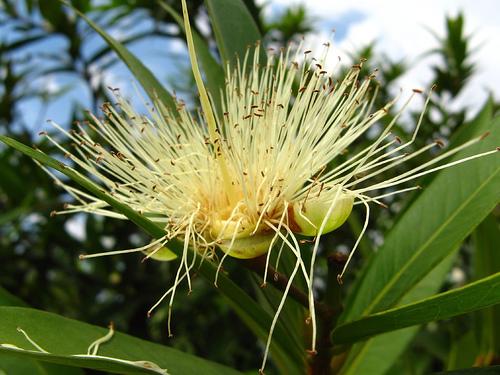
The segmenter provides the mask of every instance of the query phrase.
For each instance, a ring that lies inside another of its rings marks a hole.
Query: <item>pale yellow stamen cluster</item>
[[[369,201],[379,204],[382,197],[417,188],[406,188],[374,197],[367,195],[372,191],[394,186],[458,162],[429,169],[432,165],[479,140],[475,139],[416,168],[385,181],[370,184],[370,179],[438,145],[431,144],[409,155],[402,152],[416,138],[421,118],[409,143],[403,144],[390,133],[402,110],[370,146],[334,167],[326,169],[326,165],[343,153],[386,114],[394,101],[379,110],[373,110],[376,88],[369,98],[374,73],[363,78],[362,63],[353,67],[341,82],[323,68],[328,46],[319,60],[309,57],[309,50],[303,56],[288,49],[268,52],[267,63],[261,64],[261,47],[258,43],[252,55],[250,49],[236,67],[228,66],[222,113],[214,111],[196,66],[196,56],[186,19],[189,49],[203,107],[196,120],[181,101],[176,102],[177,108],[168,108],[158,100],[151,106],[146,104],[148,115],[141,115],[114,89],[120,112],[107,102],[103,107],[104,120],[92,115],[93,122],[78,126],[80,131],[74,132],[55,126],[74,141],[75,151],[69,152],[47,135],[74,163],[99,180],[114,198],[164,226],[169,235],[141,248],[91,255],[86,257],[147,250],[147,257],[152,257],[174,238],[184,243],[184,251],[174,284],[157,303],[169,296],[171,308],[177,285],[186,277],[191,291],[189,272],[195,266],[196,256],[188,262],[188,251],[210,258],[218,246],[225,252],[224,257],[252,258],[270,252],[278,242],[298,258],[271,327],[262,369],[264,368],[272,332],[294,277],[300,270],[307,281],[313,335],[311,352],[315,352],[316,332],[313,291],[313,270],[321,235],[337,228],[346,220],[355,204],[363,203],[367,211],[364,228],[352,251],[351,257],[368,223]],[[106,202],[59,182],[80,204],[68,205],[62,213],[85,212],[124,219],[122,214],[111,211]],[[296,233],[314,237],[309,270],[305,266]]]

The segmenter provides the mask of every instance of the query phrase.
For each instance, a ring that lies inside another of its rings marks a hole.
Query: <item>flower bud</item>
[[[316,196],[311,199],[306,199],[305,203],[299,201],[292,204],[288,209],[289,221],[289,226],[292,231],[307,236],[313,236],[317,235],[330,208],[334,204],[330,214],[321,233],[324,234],[332,231],[338,228],[346,221],[352,210],[354,200],[354,196],[341,190],[335,201],[336,191],[330,191],[329,195],[332,199],[318,199]]]
[[[265,231],[255,231],[254,227],[250,225],[246,226],[240,223],[233,221],[229,221],[222,220],[213,225],[210,234],[212,238],[216,239],[218,245],[222,251],[233,257],[241,259],[249,259],[257,257],[269,251],[272,240],[275,236],[275,232]]]
[[[149,257],[151,258],[160,261],[170,261],[178,257],[177,256],[177,255],[170,250],[165,246],[163,246],[159,249],[157,248],[161,245],[157,244],[159,245],[154,245],[143,251],[144,254],[148,255],[152,253],[154,250],[154,254]]]

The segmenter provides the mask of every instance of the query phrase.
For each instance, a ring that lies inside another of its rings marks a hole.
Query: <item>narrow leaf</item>
[[[223,64],[229,61],[232,68],[237,63],[236,54],[242,59],[247,51],[247,46],[254,46],[256,42],[263,40],[255,22],[242,0],[206,0],[205,2],[209,13]],[[261,58],[261,64],[265,64],[265,54]]]
[[[344,367],[343,366],[345,375],[384,375],[403,354],[408,345],[421,327],[412,326],[401,330],[385,333],[361,343],[355,344],[350,351],[347,361]],[[454,251],[442,262],[436,267],[422,280],[409,291],[400,302],[400,306],[435,295],[438,292],[455,260],[457,251]]]
[[[470,284],[464,287],[449,291],[424,300],[362,318],[337,327],[332,333],[332,341],[337,344],[346,344],[364,340],[375,335],[437,320],[445,319],[500,303],[500,272],[491,276]]]
[[[192,30],[194,43],[197,57],[201,65],[201,69],[205,74],[206,87],[210,91],[213,102],[212,102],[220,115],[222,115],[221,94],[220,90],[225,85],[225,75],[224,70],[221,65],[212,55],[209,48],[200,35],[194,30]],[[170,6],[164,2],[160,2],[160,5],[170,14],[181,29],[185,32],[183,18]]]
[[[156,99],[153,91],[155,91],[161,101],[167,106],[174,107],[175,109],[173,98],[144,64],[138,59],[121,43],[110,36],[89,19],[80,11],[67,2],[62,0],[60,1],[71,8],[97,32],[101,35],[109,46],[117,53],[120,58],[128,67],[152,100]]]
[[[464,369],[448,371],[436,373],[432,374],[434,375],[498,375],[500,372],[500,366],[491,366],[487,367],[475,367]]]
[[[81,375],[85,375],[84,369],[73,367],[47,362],[43,362],[25,358],[17,357],[9,355],[0,354],[0,374],[5,375]]]
[[[87,355],[89,347],[92,343],[108,334],[109,330],[84,323],[39,310],[15,307],[0,307],[0,315],[2,319],[0,323],[0,353],[38,360],[123,374],[169,374],[174,375],[191,374],[236,375],[241,373],[228,367],[193,356],[168,347],[138,339],[121,333],[116,332],[110,340],[101,344],[95,356]],[[48,353],[40,352],[18,331],[17,327],[23,329],[36,344]],[[168,372],[153,370],[154,364]],[[16,349],[8,345],[13,345],[20,349]]]
[[[383,245],[372,259],[364,276],[357,286],[354,293],[349,295],[345,305],[345,312],[341,317],[341,323],[393,307],[413,286],[433,269],[461,241],[475,228],[500,201],[500,152],[450,168],[437,175],[429,186],[424,186],[424,190],[397,223],[387,236]],[[486,151],[493,150],[500,145],[500,117],[492,121],[490,136],[458,154],[456,159]],[[485,124],[478,124],[481,128]]]

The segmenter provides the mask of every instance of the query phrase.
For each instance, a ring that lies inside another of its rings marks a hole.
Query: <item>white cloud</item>
[[[495,70],[499,55],[500,25],[498,21],[500,2],[477,0],[473,2],[466,0],[443,0],[439,1],[423,0],[417,2],[387,1],[375,3],[367,0],[361,0],[354,2],[326,2],[322,0],[308,0],[305,4],[321,30],[307,40],[308,46],[317,51],[322,43],[329,39],[331,29],[337,29],[336,39],[332,51],[332,56],[339,55],[345,58],[347,52],[353,52],[372,41],[376,41],[379,49],[393,59],[405,58],[414,64],[413,69],[398,82],[407,91],[429,84],[430,64],[436,62],[435,58],[423,58],[422,54],[438,46],[438,42],[428,29],[443,37],[446,35],[445,19],[446,15],[455,17],[461,10],[465,16],[465,35],[472,35],[473,61],[478,63],[478,71],[460,97],[460,104],[469,106],[478,111],[491,91],[500,86],[500,77]],[[272,0],[272,11],[280,6],[285,7],[291,3],[286,0]]]

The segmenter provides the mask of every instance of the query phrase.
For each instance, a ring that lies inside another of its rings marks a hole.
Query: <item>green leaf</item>
[[[225,84],[225,75],[224,70],[221,65],[212,55],[207,45],[199,34],[193,30],[193,39],[197,58],[201,66],[201,70],[205,73],[206,88],[210,91],[213,101],[212,101],[220,116],[222,115],[221,93],[220,90]],[[185,32],[183,17],[177,13],[174,9],[164,2],[160,2],[160,5],[170,14],[181,29]]]
[[[110,372],[134,375],[139,374],[155,374],[162,373],[147,368],[147,365],[134,364],[118,361],[114,358],[133,362],[140,361],[146,361],[154,363],[163,369],[168,369],[168,373],[173,375],[192,374],[198,373],[220,375],[242,374],[235,370],[158,344],[142,340],[117,332],[113,336],[109,341],[101,344],[96,357],[87,356],[83,357],[75,357],[75,355],[86,355],[89,346],[96,340],[105,336],[109,330],[73,320],[50,313],[32,309],[13,307],[0,307],[0,315],[2,319],[0,323],[0,353],[13,355],[21,357]],[[50,354],[39,352],[16,328],[21,327],[34,342]],[[4,344],[14,345],[25,350],[6,348]]]
[[[474,365],[477,358],[478,351],[477,342],[474,331],[470,330],[462,334],[454,332],[455,330],[451,329],[450,335],[451,339],[448,358],[445,362],[447,363],[446,368],[448,370],[460,369],[472,366]],[[460,323],[458,323],[459,327]]]
[[[166,236],[167,232],[158,225],[137,212],[115,200],[111,195],[106,193],[98,184],[81,174],[43,153],[7,137],[0,135],[1,141],[43,164],[52,168],[62,173],[77,183],[121,213],[156,239]],[[228,300],[231,306],[257,337],[265,342],[273,318],[249,296],[243,291],[228,277],[220,272],[218,280],[218,289]],[[273,345],[283,353],[287,353],[291,356],[296,356],[299,349],[286,336],[286,331],[279,321],[275,329]],[[198,272],[212,284],[215,279],[217,268],[213,263],[204,261],[200,266]],[[168,243],[168,248],[181,258],[183,251],[183,245],[175,240]],[[192,257],[194,253],[190,252],[187,257]]]
[[[411,327],[401,330],[382,334],[362,343],[356,344],[350,351],[344,370],[345,375],[384,375],[403,354],[407,346],[421,327]],[[431,296],[438,292],[445,278],[456,258],[456,251],[454,251],[442,262],[436,267],[408,293],[405,296],[400,303],[402,305]]]
[[[173,98],[146,66],[138,59],[121,43],[111,37],[89,19],[80,11],[64,0],[59,0],[64,4],[71,8],[95,30],[101,35],[109,46],[117,53],[120,58],[128,67],[134,76],[148,94],[151,100],[156,100],[154,92],[165,105],[175,107]]]
[[[229,61],[232,69],[237,63],[236,53],[242,60],[247,52],[247,46],[254,46],[256,42],[262,40],[259,30],[254,20],[242,0],[206,0],[205,2],[207,7],[223,64]],[[265,54],[261,54],[260,64],[265,64]]]
[[[84,375],[83,370],[73,367],[71,367],[29,359],[0,354],[0,375],[23,375],[27,374],[34,375]],[[0,306],[14,306],[29,307],[26,303],[17,297],[8,292],[0,286]],[[2,341],[2,337],[0,335],[0,341]]]
[[[445,319],[500,303],[500,272],[491,276],[470,284],[464,287],[445,292],[424,300],[362,318],[339,326],[332,331],[332,341],[336,344],[346,344],[364,340],[375,335],[437,320]]]
[[[475,367],[464,369],[434,373],[434,375],[498,375],[500,372],[500,366],[492,366],[488,367]]]
[[[499,249],[500,239],[500,231],[498,225],[498,219],[491,213],[476,229],[472,236],[474,247],[474,252],[473,256],[474,264],[474,275],[476,279],[500,272],[500,253]],[[500,304],[477,312],[475,317],[473,329],[477,337],[480,349],[483,359],[500,356]]]
[[[27,375],[25,374],[34,375],[85,375],[84,370],[79,368],[60,365],[52,363],[38,361],[25,358],[21,358],[2,354],[0,357],[0,375]]]
[[[26,307],[28,306],[24,301],[8,292],[8,291],[1,287],[0,288],[0,306],[22,306]]]
[[[403,296],[449,254],[452,249],[472,231],[500,201],[500,152],[450,168],[437,175],[429,186],[425,186],[423,191],[396,224],[387,236],[383,245],[372,259],[364,276],[348,297],[345,306],[345,311],[339,322],[344,323],[350,320],[394,307]],[[500,145],[500,118],[496,118],[491,124],[491,135],[480,142],[457,154],[457,159],[482,152],[493,150]],[[479,129],[485,124],[478,124]]]

